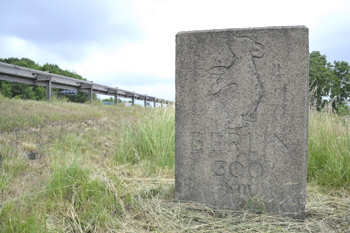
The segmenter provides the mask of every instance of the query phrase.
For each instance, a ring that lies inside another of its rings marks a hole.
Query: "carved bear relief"
[[[263,57],[264,53],[264,49],[263,45],[256,43],[249,37],[232,37],[227,41],[227,45],[233,57],[233,62],[228,66],[215,66],[206,71],[210,76],[212,83],[209,89],[209,93],[222,105],[225,112],[227,113],[229,120],[228,128],[239,128],[252,123],[256,121],[256,111],[260,101],[264,94],[264,89],[255,65],[254,59]]]

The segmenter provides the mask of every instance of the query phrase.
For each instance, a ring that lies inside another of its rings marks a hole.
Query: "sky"
[[[318,51],[327,56],[328,62],[341,61],[350,62],[350,0],[214,0],[57,0],[53,1],[41,0],[0,0],[0,58],[21,57],[28,58],[41,65],[46,63],[55,64],[65,70],[73,71],[90,81],[105,85],[169,100],[175,100],[175,35],[181,31],[254,27],[303,25],[309,28],[309,51]]]

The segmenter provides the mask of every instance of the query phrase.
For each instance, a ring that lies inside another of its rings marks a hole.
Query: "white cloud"
[[[180,31],[229,28],[298,25],[304,25],[310,28],[310,50],[317,50],[324,54],[329,55],[330,60],[341,60],[350,61],[350,49],[348,41],[350,30],[348,9],[350,9],[350,1],[342,0],[323,0],[313,1],[297,0],[291,1],[269,0],[248,0],[244,1],[230,0],[205,1],[199,0],[131,0],[127,2],[109,0],[105,5],[85,10],[78,7],[81,2],[74,4],[74,10],[64,15],[65,19],[61,22],[60,18],[41,21],[42,28],[33,28],[35,32],[40,32],[44,41],[47,28],[54,22],[58,30],[72,32],[76,31],[75,35],[65,34],[64,40],[48,38],[52,42],[42,43],[31,40],[32,36],[22,34],[16,36],[0,30],[0,53],[2,57],[27,57],[41,64],[48,63],[58,64],[61,68],[74,71],[86,78],[100,84],[118,86],[123,89],[151,95],[161,95],[174,101],[175,59],[175,34]],[[19,20],[12,22],[11,27],[22,27],[15,22],[29,22],[39,16],[31,14],[31,5],[28,4],[24,15],[16,14]],[[0,18],[17,11],[16,7],[11,7],[12,2],[20,3],[15,0],[5,0],[8,12],[3,11]],[[103,15],[104,21],[98,20],[96,15],[90,13],[96,8],[98,15]],[[66,7],[70,2],[61,0],[57,6]],[[77,20],[81,16],[87,20]],[[56,9],[47,9],[52,13]],[[59,17],[59,10],[54,14]],[[72,23],[72,30],[67,29]],[[76,40],[80,35],[83,39]],[[93,6],[92,2],[88,1]]]

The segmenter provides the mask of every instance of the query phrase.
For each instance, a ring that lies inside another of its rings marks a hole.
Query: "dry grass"
[[[247,211],[220,210],[193,203],[180,203],[174,199],[174,170],[170,162],[162,161],[159,166],[154,166],[155,161],[149,156],[140,156],[141,151],[148,151],[138,145],[126,141],[125,133],[134,128],[138,134],[132,137],[138,137],[149,129],[142,123],[147,123],[146,118],[159,122],[175,114],[173,109],[152,109],[111,106],[92,104],[87,105],[57,102],[52,103],[17,100],[8,100],[0,97],[0,147],[1,163],[0,186],[0,232],[7,232],[194,232],[350,232],[350,192],[346,186],[335,188],[324,188],[313,182],[308,184],[307,197],[307,220],[302,222],[266,213],[258,214]],[[128,151],[128,156],[140,158],[136,161],[125,159],[120,153],[123,140],[125,144],[135,149]],[[158,157],[169,151],[155,148],[148,153],[156,153]],[[148,142],[154,140],[147,137]]]

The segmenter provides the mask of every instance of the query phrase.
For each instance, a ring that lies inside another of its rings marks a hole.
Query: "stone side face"
[[[305,219],[306,175],[307,168],[308,128],[308,62],[309,58],[308,43],[308,29],[302,25],[294,27],[273,27],[181,32],[176,35],[176,171],[175,179],[176,199],[201,203],[211,206],[234,209],[245,207],[278,213],[298,219]]]

